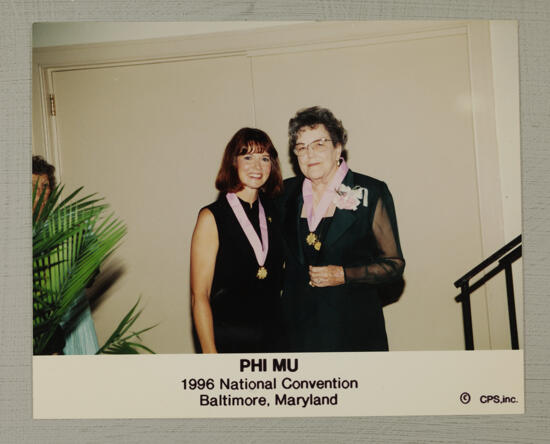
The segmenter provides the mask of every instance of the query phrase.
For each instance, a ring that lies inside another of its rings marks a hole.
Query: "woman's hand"
[[[343,267],[334,265],[333,265],[319,267],[309,266],[310,285],[316,287],[323,287],[336,286],[341,285],[345,283],[345,276]]]

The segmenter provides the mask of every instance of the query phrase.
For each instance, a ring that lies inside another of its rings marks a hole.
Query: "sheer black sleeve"
[[[383,184],[381,192],[376,204],[372,225],[372,229],[377,245],[377,253],[372,262],[364,265],[348,267],[344,267],[345,279],[347,283],[359,283],[378,284],[394,281],[401,277],[405,266],[405,262],[400,245],[395,210],[391,194],[387,186]]]

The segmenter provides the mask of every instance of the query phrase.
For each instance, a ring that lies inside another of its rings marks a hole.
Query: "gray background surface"
[[[0,443],[127,442],[138,443],[161,442],[357,442],[548,442],[550,431],[550,307],[547,300],[550,283],[550,143],[550,2],[543,0],[460,1],[456,0],[385,0],[278,1],[166,0],[161,2],[112,0],[106,1],[0,1],[0,49],[2,57],[0,64],[0,344]],[[519,19],[522,167],[524,226],[525,368],[526,415],[494,416],[323,418],[188,420],[32,420],[31,344],[32,340],[30,267],[31,261],[30,177],[31,170],[31,24],[37,21],[64,21],[298,20],[421,19],[459,18]]]

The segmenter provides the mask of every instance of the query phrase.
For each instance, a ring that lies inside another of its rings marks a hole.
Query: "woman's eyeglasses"
[[[311,148],[312,152],[317,153],[322,152],[328,146],[327,142],[331,142],[331,139],[324,138],[320,138],[311,142],[308,144],[300,143],[296,144],[293,150],[296,156],[301,157],[308,153],[308,148]]]

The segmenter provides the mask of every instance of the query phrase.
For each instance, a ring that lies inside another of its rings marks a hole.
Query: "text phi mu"
[[[242,372],[246,371],[255,372],[264,372],[268,371],[268,359],[264,358],[260,358],[256,359],[240,359],[240,371]],[[298,369],[298,359],[293,359],[285,358],[281,359],[273,358],[272,361],[270,370],[277,372],[296,372]]]

